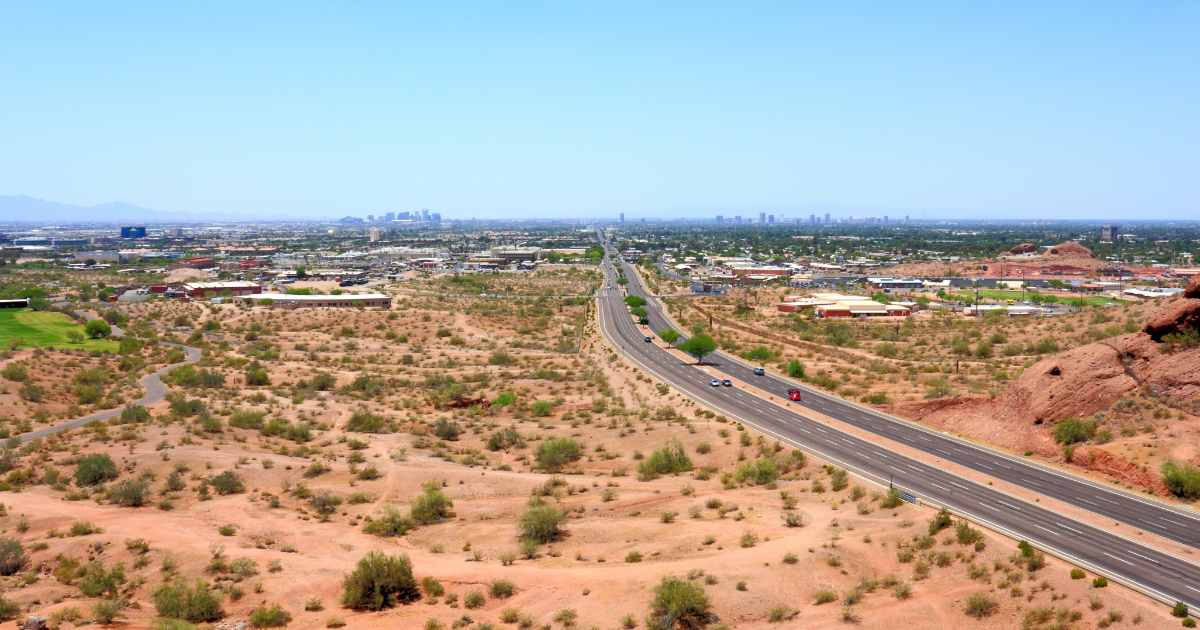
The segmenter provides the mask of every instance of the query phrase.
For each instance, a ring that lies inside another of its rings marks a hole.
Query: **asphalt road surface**
[[[602,331],[621,351],[665,381],[704,403],[763,431],[885,485],[890,483],[923,501],[947,507],[964,516],[1142,590],[1165,602],[1183,601],[1195,609],[1200,600],[1200,566],[1082,522],[1072,520],[1037,505],[895,453],[882,446],[842,432],[805,417],[797,403],[777,404],[736,388],[710,386],[711,375],[659,348],[662,340],[643,341],[648,332],[638,327],[630,316],[610,261],[605,262],[606,282],[598,297]],[[891,419],[807,388],[804,402],[823,413],[932,454],[1096,512],[1169,537],[1195,547],[1200,543],[1200,520],[1181,512],[1051,471]],[[711,360],[736,380],[770,379],[755,385],[782,395],[796,384],[778,377],[755,377],[749,367],[720,353]],[[640,285],[636,273],[625,271],[629,292],[646,297],[651,329],[659,331],[669,326],[656,304]]]
[[[165,398],[167,391],[165,384],[161,381],[161,376],[172,369],[188,363],[193,363],[199,360],[201,356],[201,351],[195,347],[176,345],[184,351],[185,358],[182,362],[166,366],[142,377],[138,383],[146,390],[142,397],[132,404],[147,406],[159,402]],[[28,432],[14,437],[22,443],[84,426],[92,422],[107,420],[120,415],[124,408],[116,408],[101,411],[61,422],[53,426]]]

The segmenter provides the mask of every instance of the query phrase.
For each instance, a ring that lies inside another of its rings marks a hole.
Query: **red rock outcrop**
[[[1067,241],[1049,249],[1048,253],[1055,256],[1074,257],[1085,257],[1089,258],[1094,256],[1092,251],[1086,247],[1075,241]]]
[[[1008,253],[1014,255],[1026,254],[1036,252],[1038,247],[1034,243],[1026,242],[1027,243],[1022,243],[1010,249]]]

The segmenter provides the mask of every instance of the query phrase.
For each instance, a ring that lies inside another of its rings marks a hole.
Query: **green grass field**
[[[1065,296],[1040,293],[1047,303],[1057,303],[1079,305],[1081,300],[1086,306],[1104,306],[1115,302],[1107,296],[1097,295]],[[1028,298],[1037,292],[1003,289],[981,289],[978,291],[981,302],[985,303],[989,301],[1002,302],[1009,300],[1019,301],[1024,298]],[[957,292],[950,293],[949,297],[963,301],[972,301],[974,296],[974,290],[965,290]]]
[[[57,312],[43,312],[24,309],[0,309],[0,348],[10,348],[15,343],[27,347],[39,347],[63,349],[79,349],[92,351],[117,352],[118,341],[105,339],[86,339],[79,343],[69,341],[68,332],[74,330],[84,334],[84,327],[65,315]]]

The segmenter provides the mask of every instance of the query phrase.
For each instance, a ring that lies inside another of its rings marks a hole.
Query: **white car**
[[[718,379],[712,379],[710,382],[710,386],[715,387],[719,387],[722,385],[722,381]]]

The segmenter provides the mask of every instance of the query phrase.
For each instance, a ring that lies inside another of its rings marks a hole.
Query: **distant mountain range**
[[[23,222],[43,224],[52,223],[76,223],[80,222],[97,223],[109,222],[116,223],[147,223],[177,221],[198,220],[202,217],[151,209],[124,202],[111,202],[89,206],[69,204],[41,199],[22,195],[10,196],[0,196],[0,222]]]

